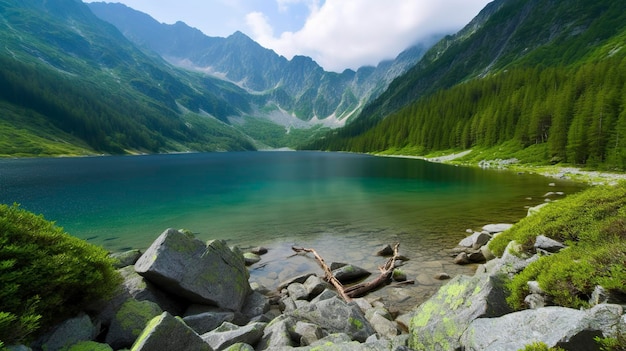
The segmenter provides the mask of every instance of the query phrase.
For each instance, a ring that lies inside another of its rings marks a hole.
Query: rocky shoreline
[[[91,307],[81,315],[60,324],[29,347],[14,347],[9,350],[152,350],[490,350],[519,350],[534,342],[542,342],[550,347],[559,346],[569,350],[598,350],[594,337],[615,335],[626,327],[623,305],[615,304],[600,290],[595,294],[589,310],[577,310],[549,305],[538,286],[533,286],[527,298],[528,310],[513,312],[504,300],[507,295],[503,283],[507,276],[513,276],[540,256],[563,250],[564,245],[544,237],[538,237],[535,246],[528,252],[512,241],[502,258],[495,258],[486,246],[491,239],[511,227],[510,223],[486,226],[463,239],[451,253],[459,265],[471,262],[480,264],[473,276],[457,275],[422,304],[408,311],[392,311],[378,298],[366,296],[345,302],[327,282],[313,273],[297,276],[282,283],[276,291],[249,281],[250,275],[246,265],[257,261],[265,251],[260,249],[245,253],[218,240],[205,243],[182,231],[169,229],[162,233],[144,253],[135,250],[115,255],[119,261],[119,271],[124,279],[116,295]]]

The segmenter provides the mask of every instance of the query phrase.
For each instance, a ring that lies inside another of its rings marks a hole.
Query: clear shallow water
[[[316,263],[308,257],[290,257],[292,245],[315,248],[327,261],[347,261],[361,265],[375,273],[382,260],[370,255],[383,244],[400,241],[402,252],[411,258],[405,270],[418,279],[419,290],[411,295],[428,295],[439,283],[428,278],[435,273],[447,270],[450,274],[469,273],[471,268],[451,265],[445,251],[465,236],[467,228],[478,229],[486,223],[514,222],[525,216],[526,207],[542,203],[546,192],[562,191],[569,194],[581,189],[580,185],[556,181],[556,187],[547,186],[555,180],[537,176],[434,164],[419,160],[338,153],[302,152],[244,152],[114,157],[0,160],[0,203],[20,203],[22,207],[54,221],[69,233],[115,252],[129,248],[145,248],[166,228],[185,228],[193,231],[200,240],[225,239],[231,244],[246,247],[261,245],[271,249],[260,264],[251,267],[252,277],[270,286],[291,275],[317,269]]]

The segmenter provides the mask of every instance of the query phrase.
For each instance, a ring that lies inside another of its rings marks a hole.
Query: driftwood
[[[387,284],[391,279],[398,255],[399,242],[394,247],[394,254],[383,266],[379,267],[380,275],[376,278],[368,282],[355,285],[345,288],[334,276],[332,272],[321,256],[313,249],[291,247],[296,253],[303,252],[313,253],[318,262],[324,271],[327,282],[328,281],[334,286],[345,301],[348,302],[353,298],[363,296],[369,292],[376,289],[382,285]]]

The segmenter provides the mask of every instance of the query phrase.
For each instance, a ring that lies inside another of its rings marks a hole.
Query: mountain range
[[[470,149],[475,151],[468,157],[516,158],[526,162],[586,165],[610,169],[626,169],[626,89],[626,2],[619,0],[494,0],[458,33],[412,47],[390,61],[352,71],[326,72],[309,57],[297,56],[289,60],[265,49],[239,31],[226,38],[211,38],[181,22],[165,25],[142,13],[119,4],[93,3],[87,5],[78,0],[0,0],[0,37],[5,46],[0,52],[0,154],[12,156],[141,153],[184,151],[248,150],[286,146],[313,149],[412,154],[420,155]]]
[[[404,52],[394,61],[384,62],[377,66],[339,73],[326,72],[310,58],[301,56],[288,60],[261,46],[238,31],[227,38],[211,38],[181,22],[171,25],[161,24],[147,15],[118,4],[83,3],[79,0],[0,0],[0,36],[5,45],[0,54],[0,107],[3,117],[0,123],[0,154],[9,156],[144,153],[183,151],[214,151],[251,150],[259,148],[293,146],[326,129],[342,126],[370,100],[381,94],[392,79],[409,69],[425,51],[425,46],[419,45]],[[93,13],[111,21],[113,25]]]

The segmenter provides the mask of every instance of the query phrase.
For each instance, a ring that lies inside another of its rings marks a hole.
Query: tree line
[[[439,91],[418,100],[389,116],[372,128],[352,137],[336,132],[310,145],[313,149],[342,150],[360,152],[379,152],[392,149],[410,149],[423,154],[439,150],[464,149],[475,147],[492,147],[508,142],[514,142],[520,150],[535,145],[542,145],[545,153],[542,157],[546,162],[564,163],[626,170],[626,88],[626,59],[623,54],[604,59],[588,62],[574,66],[546,68],[539,66],[505,70],[484,78],[471,80],[449,89]]]

